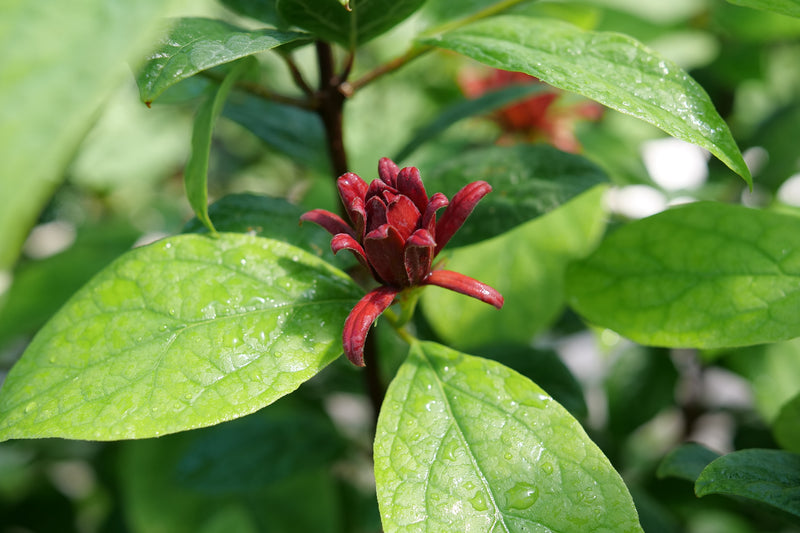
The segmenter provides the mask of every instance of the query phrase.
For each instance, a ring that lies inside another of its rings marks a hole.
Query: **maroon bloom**
[[[352,225],[347,224],[341,217],[325,210],[315,209],[302,215],[301,220],[314,222],[333,234],[331,247],[335,254],[344,249],[351,251],[381,285],[359,301],[346,320],[343,335],[344,351],[350,361],[359,366],[364,366],[363,351],[367,334],[374,320],[390,306],[398,294],[408,288],[426,285],[437,285],[478,299],[500,309],[504,299],[495,289],[460,273],[444,270],[431,271],[433,260],[464,222],[480,199],[491,191],[490,185],[482,180],[465,185],[450,201],[441,192],[428,197],[417,168],[409,167],[399,170],[396,164],[388,158],[381,158],[378,168],[379,177],[369,184],[353,173],[345,173],[337,181],[338,190]],[[438,222],[436,215],[438,210],[447,207]]]

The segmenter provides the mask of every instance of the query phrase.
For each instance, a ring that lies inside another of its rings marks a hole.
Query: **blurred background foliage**
[[[35,228],[23,213],[3,218],[5,270],[0,271],[0,377],[8,370],[40,326],[91,276],[131,246],[180,232],[192,214],[184,195],[181,171],[188,155],[193,115],[207,81],[195,77],[172,89],[148,109],[140,102],[132,73],[116,71],[111,60],[121,56],[140,57],[164,14],[218,17],[250,28],[258,25],[216,2],[171,5],[129,18],[87,0],[65,20],[13,1],[0,10],[0,43],[10,62],[0,61],[0,73],[23,64],[0,87],[6,109],[0,113],[2,153],[21,152],[0,165],[0,203],[12,205],[32,181],[45,181],[26,212],[35,217]],[[257,531],[372,532],[380,529],[370,473],[370,412],[357,370],[336,362],[297,394],[252,417],[215,427],[147,441],[96,443],[49,440],[0,443],[0,532],[170,532]],[[609,110],[590,120],[573,112],[587,102],[574,95],[561,94],[547,111],[576,139],[576,149],[605,170],[615,186],[607,198],[609,224],[648,215],[685,199],[714,199],[800,214],[800,20],[714,0],[596,0],[581,2],[534,2],[513,8],[528,15],[561,18],[585,28],[629,34],[689,71],[705,88],[734,133],[755,178],[753,191],[718,161],[640,121]],[[477,355],[492,356],[532,377],[581,420],[628,482],[647,532],[752,533],[800,531],[781,515],[719,496],[695,498],[690,481],[654,475],[665,454],[683,440],[698,440],[719,453],[746,447],[777,447],[769,426],[800,389],[800,341],[713,353],[645,348],[631,344],[610,331],[588,331],[558,302],[538,327],[537,349],[474,348]],[[210,199],[246,192],[284,198],[302,207],[335,207],[335,195],[320,127],[313,115],[239,94],[232,96],[215,131],[209,175]],[[490,75],[486,68],[451,54],[434,52],[360,90],[346,106],[345,133],[352,171],[372,178],[377,157],[395,155],[446,108],[465,98],[465,77]],[[477,147],[501,143],[554,142],[553,135],[515,132],[490,115],[465,118],[398,162],[429,171]],[[357,52],[356,76],[404,52],[419,30],[452,16],[448,2],[430,2],[418,14]],[[283,61],[262,53],[259,77],[272,88],[296,92]],[[36,61],[12,54],[7,43],[33,36],[41,49],[59,48],[65,51]],[[399,365],[406,347],[379,329],[380,341]],[[294,51],[300,68],[311,74],[315,59],[311,46]],[[18,257],[14,251],[16,235],[27,235]],[[37,91],[18,93],[27,78]],[[475,344],[492,342],[477,331]],[[110,48],[115,57],[94,61]],[[35,134],[51,127],[59,135]],[[543,285],[542,299],[553,298]]]

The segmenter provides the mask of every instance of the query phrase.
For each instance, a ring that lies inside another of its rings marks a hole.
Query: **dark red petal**
[[[342,233],[355,237],[355,233],[351,227],[339,216],[326,210],[319,209],[315,209],[300,216],[300,221],[309,221],[317,224],[325,229],[334,235]]]
[[[434,252],[436,244],[432,235],[426,229],[419,229],[406,241],[404,255],[405,267],[408,277],[411,286],[422,284],[430,271]]]
[[[415,206],[411,199],[403,195],[398,195],[387,207],[386,218],[388,224],[397,229],[403,241],[409,238],[416,229],[420,218],[420,212]]]
[[[425,209],[422,219],[420,227],[427,230],[435,237],[436,212],[443,207],[446,207],[449,203],[449,201],[443,193],[437,192],[430,199]]]
[[[396,180],[399,169],[398,167],[391,159],[384,157],[379,160],[378,171],[379,178],[385,183],[393,187],[396,187]]]
[[[344,353],[351,362],[358,366],[364,366],[363,350],[368,332],[373,323],[391,304],[400,289],[382,286],[370,292],[359,301],[350,313],[345,322],[342,339]]]
[[[499,309],[503,306],[504,300],[501,294],[493,288],[483,283],[465,275],[456,272],[444,270],[436,270],[431,273],[423,283],[427,285],[434,285],[448,289],[465,295],[470,296],[492,305]]]
[[[404,264],[404,241],[397,230],[388,224],[384,225],[367,234],[364,240],[364,246],[369,263],[384,283],[398,287],[408,286],[408,280]]]
[[[368,189],[366,193],[365,200],[367,203],[371,198],[376,196],[384,199],[384,192],[387,191],[397,195],[397,191],[394,187],[387,184],[380,179],[374,179],[369,185]]]
[[[370,268],[366,257],[366,254],[362,246],[351,236],[347,234],[342,233],[335,235],[331,241],[331,248],[334,253],[335,254],[344,249],[350,250],[363,266],[369,269]]]
[[[483,181],[477,181],[469,184],[462,188],[452,199],[446,210],[436,225],[435,237],[437,242],[436,254],[438,254],[464,222],[471,213],[478,202],[487,194],[492,190],[491,186],[487,183]]]
[[[379,197],[375,196],[370,198],[366,205],[366,219],[365,236],[379,227],[387,223],[387,210],[385,202]]]
[[[366,182],[357,175],[353,173],[346,173],[339,177],[337,181],[337,186],[341,198],[350,219],[355,227],[358,237],[362,237],[365,216],[364,211],[365,196],[368,189]]]
[[[406,167],[398,172],[396,188],[402,194],[407,196],[413,201],[420,213],[424,212],[428,203],[428,197],[421,179],[419,170],[415,167]]]

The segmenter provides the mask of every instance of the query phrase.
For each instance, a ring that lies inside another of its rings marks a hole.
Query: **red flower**
[[[479,299],[500,309],[504,300],[496,290],[467,276],[447,270],[431,270],[433,260],[464,222],[480,199],[491,191],[490,185],[482,181],[470,183],[456,193],[451,202],[440,192],[428,198],[417,167],[399,169],[389,158],[381,158],[378,168],[379,177],[369,184],[353,173],[347,173],[338,178],[337,185],[352,226],[337,215],[317,208],[302,215],[301,220],[314,222],[333,234],[331,247],[335,254],[344,249],[351,251],[381,285],[359,301],[346,320],[343,335],[344,351],[350,361],[364,367],[363,350],[367,334],[374,320],[390,306],[398,294],[408,288],[426,285],[436,285]],[[440,220],[436,220],[437,210],[447,207]]]

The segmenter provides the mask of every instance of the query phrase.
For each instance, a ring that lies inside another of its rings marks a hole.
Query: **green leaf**
[[[228,95],[234,84],[245,72],[252,65],[246,61],[240,61],[227,74],[221,84],[210,93],[198,110],[194,123],[191,144],[192,150],[184,171],[184,181],[188,200],[197,217],[212,233],[217,233],[208,215],[208,197],[207,190],[208,168],[214,125],[223,108]]]
[[[523,84],[509,87],[487,93],[475,99],[466,99],[451,106],[441,112],[438,117],[417,131],[414,136],[397,154],[393,159],[397,161],[404,161],[421,146],[431,139],[439,135],[452,125],[461,120],[473,116],[490,112],[545,90],[546,86],[539,84]]]
[[[447,252],[446,268],[463,273],[490,285],[499,291],[505,298],[505,306],[499,311],[486,304],[453,292],[435,287],[426,287],[421,298],[422,310],[436,333],[454,347],[465,349],[497,343],[529,343],[535,335],[547,327],[559,316],[564,306],[564,277],[567,264],[574,259],[585,256],[596,246],[605,226],[605,212],[602,206],[602,198],[605,188],[601,186],[591,190],[552,212],[493,239]]]
[[[278,28],[283,28],[289,25],[279,16],[277,9],[277,0],[221,0],[222,4],[237,13],[261,21]]]
[[[554,210],[580,194],[602,183],[608,183],[608,178],[598,166],[583,157],[560,151],[548,145],[520,145],[513,146],[496,146],[473,150],[438,166],[424,176],[426,187],[432,191],[440,191],[451,197],[464,186],[476,180],[484,180],[491,184],[493,191],[479,202],[474,211],[450,241],[449,247],[465,246],[494,237]]]
[[[778,13],[795,17],[800,17],[800,0],[728,0],[730,3],[741,6],[749,7],[760,10],[771,11]]]
[[[568,270],[569,304],[590,322],[612,329],[642,344],[675,347],[720,348],[778,341],[800,336],[800,239],[800,218],[738,206],[701,202],[678,207],[626,225],[610,235],[592,255]]]
[[[408,358],[389,387],[379,418],[374,452],[377,493],[385,531],[441,532],[446,531],[641,531],[634,506],[622,479],[575,419],[530,380],[499,363],[453,351],[435,343],[413,343]]]
[[[228,101],[224,111],[224,116],[238,123],[250,131],[269,146],[287,155],[300,164],[307,166],[326,174],[330,173],[330,164],[327,158],[327,151],[323,126],[319,116],[311,111],[267,101],[253,96],[234,93]]]
[[[340,337],[343,322],[361,292],[345,275],[304,251],[281,242],[238,234],[222,234],[218,238],[196,235],[182,235],[130,251],[93,278],[41,330],[9,374],[0,392],[0,439],[54,437],[97,440],[149,437],[214,424],[251,413],[296,389],[341,353]]]
[[[490,18],[432,39],[425,39],[423,43],[455,51],[496,68],[524,72],[556,87],[584,95],[610,107],[651,123],[673,136],[706,148],[751,184],[750,174],[727,126],[717,112],[703,88],[676,65],[661,57],[638,42],[622,34],[585,31],[562,21],[508,15]]]
[[[785,449],[793,452],[800,453],[800,392],[795,397],[783,406],[773,424],[773,432],[778,443]]]
[[[219,20],[200,18],[181,18],[176,20],[163,38],[161,44],[151,55],[140,71],[137,77],[141,100],[146,103],[152,102],[169,87],[204,70],[248,56],[273,49],[285,44],[308,39],[308,35],[303,33],[270,29],[248,31]]]
[[[724,494],[743,497],[767,504],[800,517],[800,455],[783,451],[764,449],[747,449],[727,454],[711,462],[702,472],[695,484],[695,493],[700,497],[712,494]]]
[[[389,30],[411,15],[423,4],[425,0],[349,0],[349,11],[340,0],[277,0],[278,13],[288,22],[312,33],[323,40],[336,42],[348,48],[353,48]]]
[[[38,2],[13,1],[0,3],[0,47],[3,51],[0,99],[8,104],[0,109],[0,224],[4,231],[0,242],[0,271],[9,268],[15,261],[25,237],[51,195],[62,180],[62,173],[103,103],[130,72],[126,60],[137,64],[139,54],[143,54],[152,39],[156,23],[176,3],[171,1],[149,0],[116,4],[103,0],[85,0],[79,3],[51,5],[45,8]]]
[[[694,483],[706,466],[721,455],[697,443],[688,443],[680,446],[669,452],[664,458],[658,466],[657,475],[659,478],[674,477],[686,480]]]

